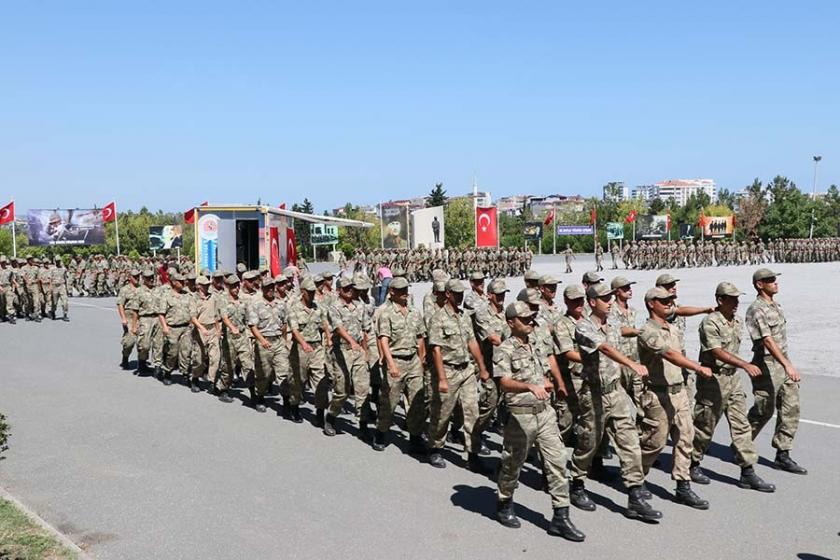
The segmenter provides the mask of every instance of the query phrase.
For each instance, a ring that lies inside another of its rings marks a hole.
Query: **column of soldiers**
[[[236,273],[182,274],[176,269],[168,270],[168,284],[155,286],[155,271],[132,269],[116,303],[123,327],[122,364],[126,369],[134,345],[138,346],[138,375],[153,373],[167,386],[176,368],[193,392],[210,391],[226,403],[237,380],[248,389],[252,408],[265,413],[270,393],[282,395],[282,416],[301,424],[301,405],[313,404],[313,424],[330,438],[351,427],[378,452],[388,447],[397,408],[402,403],[409,453],[423,457],[435,468],[447,467],[446,435],[458,432],[472,472],[490,473],[481,456],[489,454],[483,440],[496,421],[502,430],[503,446],[497,480],[497,520],[507,527],[520,527],[513,500],[521,469],[535,447],[554,512],[547,532],[576,542],[586,537],[570,520],[570,505],[588,512],[597,508],[584,484],[598,462],[615,448],[628,498],[625,516],[650,522],[663,518],[644,482],[670,437],[673,450],[674,501],[701,510],[711,507],[690,485],[711,483],[700,466],[720,417],[726,414],[742,488],[771,493],[776,489],[757,474],[755,438],[774,415],[775,468],[803,475],[807,472],[790,457],[799,418],[799,375],[788,354],[784,314],[775,299],[779,274],[762,267],[752,276],[756,299],[746,312],[746,327],[754,353],[749,359],[738,356],[744,323],[736,315],[742,293],[729,282],[721,282],[714,291],[715,307],[694,307],[675,303],[679,278],[663,273],[644,295],[645,323],[631,303],[634,282],[619,276],[608,283],[594,270],[562,291],[563,309],[556,299],[561,280],[529,270],[524,274],[526,286],[510,304],[506,283],[476,270],[468,274],[469,285],[439,269],[432,270],[433,288],[415,308],[406,275],[394,276],[385,305],[374,307],[369,297],[372,285],[366,275],[298,274],[291,269],[276,277],[238,265]],[[685,354],[685,316],[705,315],[699,327],[701,349],[696,361]],[[745,370],[751,381],[755,404],[749,409],[737,369]]]

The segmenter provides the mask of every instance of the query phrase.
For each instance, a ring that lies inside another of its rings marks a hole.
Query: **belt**
[[[447,362],[443,362],[445,366],[450,368],[459,370],[464,369],[469,365],[469,362],[465,362],[460,364],[455,364]]]
[[[544,411],[549,405],[545,403],[541,402],[533,405],[518,405],[512,406],[508,404],[507,409],[511,414],[538,414]]]
[[[182,323],[184,324],[179,324],[167,325],[171,328],[180,328],[189,326],[190,323]]]
[[[616,379],[600,387],[600,391],[602,395],[609,394],[617,390],[620,386],[620,380]]]
[[[671,385],[648,385],[649,389],[655,392],[662,392],[670,394],[676,394],[681,392],[684,388],[683,382]]]
[[[267,339],[277,339],[282,337],[278,334],[279,335],[267,335],[263,334],[263,338]]]
[[[306,341],[307,343],[308,344],[312,346],[318,345],[319,347],[322,343],[321,339],[316,341]]]
[[[409,361],[413,359],[413,358],[418,355],[416,353],[414,354],[400,355],[396,355],[392,354],[393,359],[397,359],[405,361]]]
[[[144,315],[140,315],[140,317],[146,317],[144,318],[152,317],[156,317],[159,315],[155,314],[142,314]]]
[[[722,368],[718,369],[712,368],[712,370],[715,375],[728,376],[735,374],[736,370],[735,368]]]

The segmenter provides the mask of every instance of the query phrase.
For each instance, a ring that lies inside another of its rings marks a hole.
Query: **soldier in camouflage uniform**
[[[610,310],[609,320],[611,324],[618,328],[620,332],[620,336],[618,349],[631,360],[638,361],[638,349],[636,337],[639,333],[636,310],[629,302],[633,295],[632,285],[637,283],[619,275],[612,280],[610,286],[615,295],[615,300]],[[622,386],[638,407],[638,398],[642,389],[642,383],[640,377],[630,368],[623,366],[621,368]]]
[[[192,301],[191,313],[193,329],[193,353],[190,386],[192,392],[196,393],[201,391],[200,379],[206,374],[212,386],[216,384],[220,363],[220,347],[221,325],[218,302],[218,298],[210,293],[210,286],[211,282],[206,276],[201,276],[196,281],[198,290]]]
[[[476,338],[479,343],[484,362],[492,377],[493,373],[492,367],[494,351],[506,339],[510,336],[510,330],[504,315],[506,293],[510,292],[503,280],[498,279],[491,282],[488,287],[486,304],[474,314],[473,321]],[[480,383],[479,408],[479,414],[473,430],[483,442],[483,434],[489,428],[499,403],[499,393],[496,379],[492,378],[486,382]],[[486,447],[482,443],[482,450]]]
[[[170,288],[162,294],[159,300],[158,310],[161,332],[164,338],[163,357],[163,364],[160,371],[156,372],[158,378],[165,385],[170,385],[172,373],[176,367],[184,378],[188,375],[192,348],[189,326],[191,325],[193,297],[184,290],[184,277],[176,271],[169,275]]]
[[[139,306],[138,296],[140,271],[135,269],[130,271],[128,283],[123,286],[120,290],[117,299],[117,308],[121,323],[123,332],[121,339],[121,346],[122,352],[121,367],[125,370],[129,369],[129,359],[134,347],[137,343],[137,339],[139,318],[138,314]]]
[[[288,355],[285,346],[284,334],[287,327],[286,308],[276,297],[274,278],[268,276],[261,283],[262,296],[253,300],[246,310],[246,321],[254,338],[255,366],[253,379],[246,379],[253,407],[259,412],[264,413],[266,409],[264,401],[272,375],[283,384],[290,372],[282,369],[288,365]]]
[[[160,327],[158,319],[158,305],[157,296],[153,290],[155,278],[154,271],[147,270],[142,273],[142,285],[138,288],[136,296],[138,308],[138,326],[137,330],[138,366],[137,375],[143,375],[149,373],[148,365],[154,334]]]
[[[4,320],[12,324],[16,324],[15,309],[14,305],[15,297],[15,291],[17,282],[15,269],[10,266],[8,258],[3,254],[0,258],[0,320]]]
[[[582,387],[582,360],[579,349],[575,341],[575,332],[577,324],[584,316],[584,303],[585,295],[581,285],[569,285],[564,289],[565,314],[560,318],[555,326],[555,337],[557,342],[556,357],[567,394],[555,400],[554,406],[558,416],[558,423],[561,435],[565,443],[573,448],[576,444],[576,432],[580,430],[575,424],[580,415],[579,394]]]
[[[290,355],[291,375],[288,408],[293,419],[299,415],[299,406],[303,399],[303,388],[308,381],[313,389],[316,412],[314,425],[323,429],[325,420],[325,411],[328,405],[329,380],[325,372],[325,348],[324,343],[326,319],[326,310],[315,301],[316,286],[311,277],[301,281],[300,292],[287,306],[287,323],[292,336],[292,344]]]
[[[69,282],[68,271],[64,266],[61,257],[55,257],[55,266],[50,271],[50,282],[51,286],[50,303],[50,316],[54,321],[57,317],[56,313],[59,308],[62,310],[62,321],[69,322],[68,284]]]
[[[240,298],[240,281],[238,277],[231,275],[224,280],[229,294],[218,300],[220,317],[222,324],[223,336],[221,346],[221,359],[220,374],[217,382],[213,388],[213,392],[222,402],[229,403],[233,400],[228,393],[231,386],[234,373],[239,370],[245,378],[252,377],[254,368],[253,355],[253,347],[246,321],[246,315],[248,302]]]

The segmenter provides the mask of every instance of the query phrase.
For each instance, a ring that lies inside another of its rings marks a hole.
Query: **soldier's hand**
[[[439,393],[448,393],[448,384],[447,380],[443,379],[438,381],[438,389]]]
[[[713,375],[711,369],[708,367],[702,366],[695,372],[699,375],[705,378],[712,378]]]
[[[632,369],[639,377],[644,378],[648,376],[648,371],[647,367],[639,363],[635,363]]]
[[[355,341],[354,340],[351,344],[351,350],[356,351],[361,351],[361,346]]]
[[[545,400],[549,398],[549,394],[548,393],[543,386],[532,384],[528,386],[531,393],[539,400]]]
[[[800,375],[796,369],[791,365],[785,369],[786,373],[791,380],[795,382],[799,382],[801,379]]]
[[[481,381],[487,381],[490,379],[490,375],[486,368],[481,368],[479,371],[479,377]]]
[[[393,368],[389,366],[388,371],[390,377],[395,378],[395,379],[400,377],[400,371],[395,365]]]
[[[168,336],[170,332],[170,330],[168,326],[164,326],[162,330],[162,332],[164,336]]]
[[[312,346],[306,342],[304,342],[301,346],[302,350],[306,353],[310,353],[314,350]]]
[[[760,368],[754,364],[749,364],[745,365],[744,369],[750,377],[758,377],[762,375],[762,372]]]
[[[271,343],[267,340],[263,340],[260,344],[264,349],[269,350],[273,347],[272,346]]]
[[[238,328],[233,328],[231,329],[230,330],[231,334],[235,335],[233,336],[237,336],[241,333],[240,332]]]

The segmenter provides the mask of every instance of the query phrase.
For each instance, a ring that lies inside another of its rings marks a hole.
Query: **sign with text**
[[[556,232],[558,236],[562,236],[566,235],[570,236],[589,235],[593,235],[593,225],[558,225]]]

